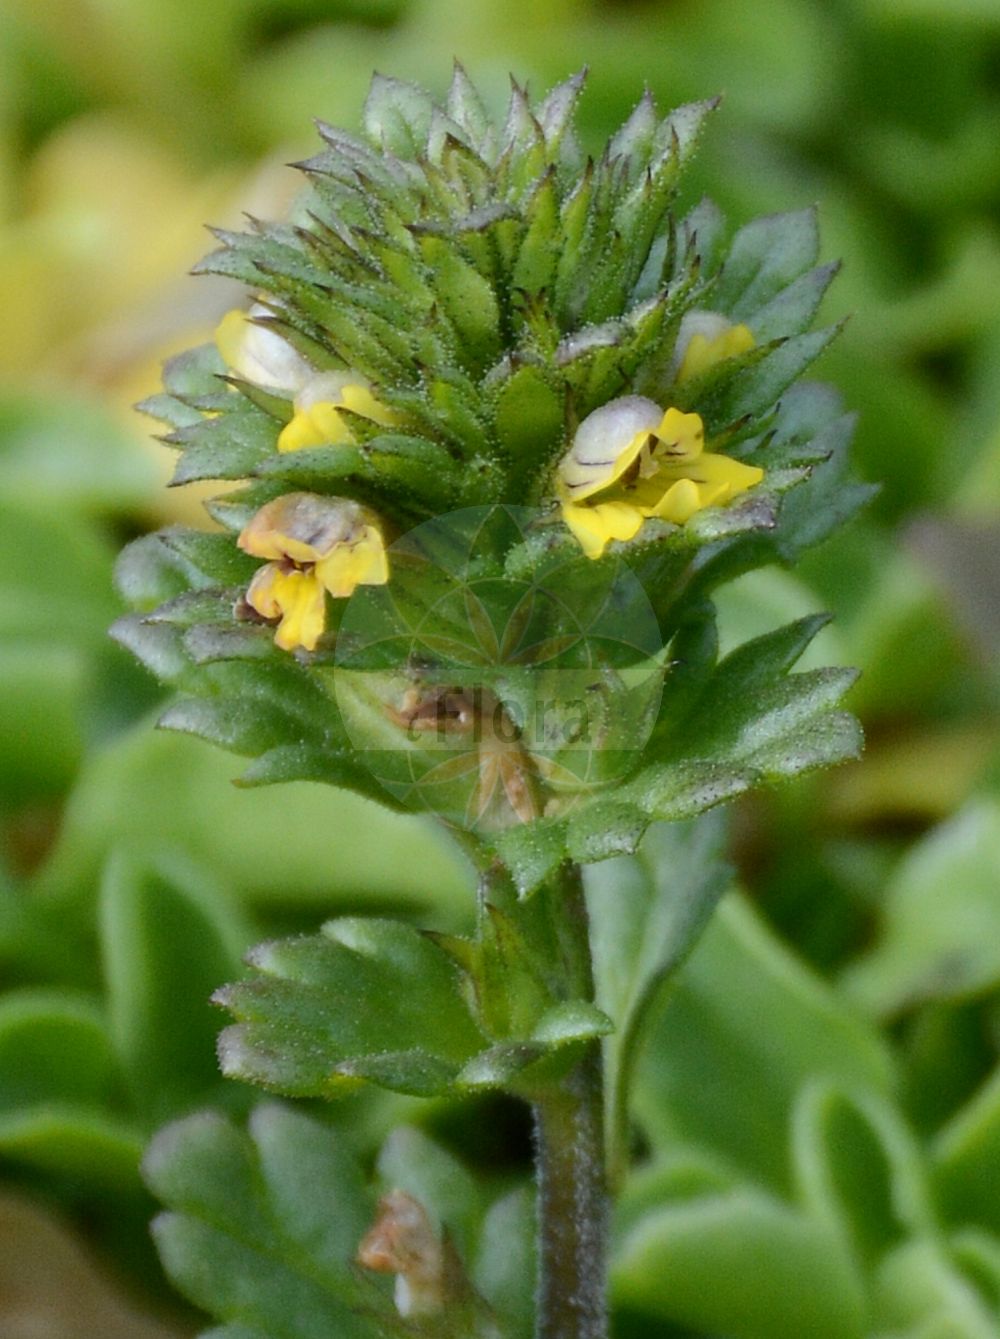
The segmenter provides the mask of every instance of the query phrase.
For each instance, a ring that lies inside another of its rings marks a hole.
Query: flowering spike
[[[519,867],[519,884],[597,841],[587,815],[603,786],[616,785],[615,811],[602,810],[607,849],[625,849],[653,818],[737,790],[758,763],[734,762],[710,740],[711,784],[660,780],[658,752],[681,712],[679,678],[666,673],[672,645],[723,573],[796,554],[864,500],[844,474],[845,420],[821,392],[792,385],[833,334],[807,330],[833,269],[817,266],[814,212],[759,219],[728,240],[723,216],[707,202],[676,216],[677,185],[717,99],[693,103],[660,118],[647,91],[602,153],[580,162],[574,125],[584,78],[579,73],[536,102],[515,80],[504,120],[494,125],[465,71],[457,63],[444,106],[414,85],[376,74],[365,105],[361,137],[320,123],[321,150],[303,165],[309,194],[290,223],[216,231],[218,249],[197,268],[247,284],[249,309],[223,318],[214,343],[172,362],[152,408],[169,422],[180,455],[174,482],[227,478],[243,485],[208,508],[226,529],[208,545],[160,544],[164,592],[224,590],[211,608],[222,623],[166,643],[180,607],[172,602],[143,653],[146,624],[128,625],[129,645],[211,702],[168,718],[264,753],[258,776],[285,775],[291,750],[319,774],[332,718],[343,723],[327,773],[414,808],[432,808],[481,833]],[[254,702],[227,700],[210,663],[255,658]],[[319,697],[321,728],[305,739],[289,697],[292,682]],[[730,754],[753,736],[754,696],[728,736]],[[829,735],[843,751],[852,732],[838,725]],[[699,753],[683,776],[704,777]],[[521,827],[534,835],[521,846],[509,833]],[[358,755],[345,766],[345,731]],[[805,716],[827,710],[809,695]],[[146,574],[150,549],[134,559]]]

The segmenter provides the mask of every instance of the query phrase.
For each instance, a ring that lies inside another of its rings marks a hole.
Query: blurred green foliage
[[[311,930],[326,916],[375,911],[460,930],[471,911],[464,862],[423,824],[302,782],[269,792],[230,789],[237,764],[197,742],[153,735],[149,715],[160,692],[104,634],[116,612],[110,566],[121,539],[185,512],[162,487],[167,468],[126,405],[154,388],[158,359],[208,333],[233,291],[182,276],[207,244],[197,225],[280,211],[290,189],[274,163],[309,149],[312,117],[353,125],[373,67],[444,90],[455,53],[499,105],[509,69],[539,90],[588,62],[584,118],[596,144],[649,85],[664,107],[722,90],[726,101],[695,166],[693,194],[710,193],[734,220],[818,202],[826,256],[845,260],[823,315],[853,317],[820,368],[859,413],[858,463],[882,493],[860,520],[789,573],[753,574],[726,592],[722,614],[728,645],[823,608],[837,615],[814,662],[863,665],[853,702],[870,736],[864,762],[735,809],[730,852],[745,893],[730,898],[645,1034],[633,1120],[639,1163],[620,1204],[614,1287],[620,1336],[995,1338],[1000,1332],[1000,826],[997,808],[1000,440],[1000,5],[996,0],[628,0],[461,4],[456,0],[210,0],[8,0],[0,12],[0,891],[0,1162],[5,1181],[96,1230],[106,1259],[165,1304],[142,1225],[152,1207],[137,1170],[142,1147],[163,1119],[190,1118],[150,1155],[150,1181],[176,1213],[160,1230],[178,1278],[194,1267],[201,1211],[171,1173],[171,1148],[185,1140],[230,1141],[240,1168],[315,1148],[314,1121],[337,1125],[356,1184],[352,1222],[365,1226],[372,1164],[391,1127],[410,1119],[426,1130],[392,1137],[375,1176],[397,1185],[438,1157],[449,1168],[423,1196],[464,1240],[479,1288],[525,1326],[524,1260],[504,1272],[482,1243],[506,1240],[526,1213],[528,1145],[516,1112],[369,1093],[301,1117],[268,1105],[237,1135],[251,1096],[216,1073],[209,995],[261,935]],[[657,882],[647,871],[604,865],[590,897],[612,898],[617,877],[640,927]],[[277,1207],[260,1233],[291,1231]],[[484,1127],[511,1133],[504,1150]]]

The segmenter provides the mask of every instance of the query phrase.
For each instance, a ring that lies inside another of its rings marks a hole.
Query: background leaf
[[[171,1210],[157,1218],[154,1230],[165,1268],[176,1284],[198,1305],[245,1333],[261,1333],[275,1339],[315,1339],[335,1333],[349,1339],[367,1339],[385,1334],[379,1320],[392,1306],[374,1287],[366,1288],[350,1270],[359,1239],[353,1234],[368,1224],[375,1206],[361,1188],[352,1156],[339,1146],[335,1133],[277,1105],[260,1108],[248,1136],[217,1115],[201,1114],[165,1128],[148,1151],[145,1163],[146,1180]]]
[[[689,823],[651,828],[635,857],[620,857],[589,868],[587,876],[587,896],[598,1001],[614,1022],[615,1030],[604,1043],[610,1145],[613,1169],[622,1175],[627,1143],[628,1097],[642,1035],[671,977],[694,946],[732,875],[721,857],[726,826],[716,814]]]

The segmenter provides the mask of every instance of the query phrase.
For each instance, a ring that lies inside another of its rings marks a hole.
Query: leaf
[[[498,1198],[490,1207],[483,1220],[473,1274],[477,1289],[505,1319],[511,1339],[529,1339],[533,1333],[536,1271],[535,1248],[536,1213],[533,1188],[521,1187]]]
[[[865,1303],[861,1282],[832,1231],[756,1189],[743,1188],[727,1193],[701,1196],[653,1209],[632,1227],[619,1247],[613,1269],[612,1290],[618,1304],[661,1324],[666,1321],[737,1339],[863,1339]]]
[[[747,319],[786,286],[815,264],[819,246],[818,226],[815,208],[797,212],[776,214],[754,220],[739,230],[734,238],[720,276],[713,290],[712,301],[734,321]]]
[[[646,820],[687,818],[765,782],[772,782],[856,756],[861,746],[860,730],[854,718],[836,707],[856,677],[851,670],[829,669],[789,675],[785,672],[825,620],[812,617],[747,643],[725,658],[706,682],[700,694],[685,695],[685,714],[664,729],[665,759],[652,763],[616,790],[613,800],[596,799],[571,817],[566,841],[575,859],[595,859],[632,850]],[[664,695],[664,711],[670,713],[669,692]]]
[[[413,84],[375,73],[363,110],[363,123],[365,131],[374,147],[405,159],[419,158],[426,149],[433,108],[432,100],[426,92]]]
[[[884,1262],[874,1281],[873,1308],[878,1319],[894,1333],[900,1333],[899,1326],[914,1326],[903,1333],[919,1339],[991,1339],[996,1333],[995,1311],[985,1303],[981,1294],[955,1267],[943,1245],[935,1239],[917,1238],[906,1242]]]
[[[683,723],[677,722],[678,742],[671,750],[679,765],[684,756],[740,771],[748,767],[767,780],[797,775],[806,770],[855,756],[860,748],[860,730],[853,718],[836,708],[858,675],[852,670],[833,668],[789,674],[788,670],[827,618],[813,615],[740,646],[721,661]],[[667,775],[672,763],[662,764]]]
[[[78,1186],[115,1195],[133,1195],[138,1188],[138,1167],[147,1133],[131,1121],[105,1109],[76,1103],[48,1101],[42,1105],[0,1114],[0,1156],[14,1164],[70,1181]]]
[[[433,271],[436,291],[443,315],[450,321],[458,342],[456,352],[463,366],[479,372],[492,364],[500,352],[500,315],[496,295],[491,284],[461,253],[457,247],[446,239],[423,233],[420,239],[424,259]]]
[[[483,1045],[459,991],[457,973],[446,953],[412,927],[388,921],[345,919],[327,922],[321,934],[259,945],[248,958],[256,973],[249,981],[225,987],[214,996],[239,1020],[220,1037],[220,1058],[224,1073],[293,1095],[331,1096],[343,1088],[345,1078],[365,1078],[391,1089],[423,1095],[447,1090],[462,1065]]]
[[[654,1145],[670,1147],[679,1137],[712,1149],[780,1191],[788,1188],[787,1131],[792,1107],[806,1081],[825,1078],[885,1095],[894,1083],[893,1065],[881,1039],[776,938],[746,900],[733,894],[723,901],[701,942],[674,981],[668,1004],[653,1026],[637,1070],[634,1113]]]
[[[166,391],[184,403],[200,407],[225,392],[218,378],[228,370],[214,341],[184,351],[167,360],[163,368],[163,381]]]
[[[392,1129],[379,1152],[376,1167],[381,1184],[388,1190],[398,1188],[407,1192],[420,1202],[437,1231],[445,1229],[454,1239],[461,1255],[466,1256],[477,1238],[485,1206],[482,1187],[468,1169],[450,1153],[415,1126],[405,1125]]]
[[[749,317],[754,337],[758,344],[765,343],[773,339],[803,333],[812,322],[828,287],[840,269],[839,262],[834,262],[811,270],[797,278]]]
[[[641,1037],[668,981],[695,944],[732,875],[722,859],[725,825],[715,814],[690,823],[651,827],[635,857],[618,857],[587,869],[587,896],[598,1003],[613,1020],[615,1030],[605,1043],[609,1137],[613,1174],[623,1173],[628,1135],[628,1095]]]
[[[387,921],[345,919],[326,923],[321,935],[261,944],[247,957],[257,976],[217,991],[214,998],[239,1020],[220,1037],[220,1059],[225,1073],[294,1096],[336,1096],[350,1080],[364,1079],[391,1090],[423,1096],[465,1088],[521,1088],[532,1082],[532,1067],[542,1061],[570,1066],[581,1043],[606,1034],[612,1024],[600,1010],[582,1000],[551,1000],[547,993],[519,999],[506,1012],[499,1042],[493,1045],[479,1025],[492,1020],[508,994],[517,994],[525,973],[505,957],[500,940],[517,929],[504,930],[484,945],[423,935],[411,927]],[[461,963],[476,997],[476,1021],[464,997],[455,962]],[[504,999],[490,1002],[497,991]]]
[[[861,745],[860,726],[839,704],[857,676],[851,669],[824,669],[792,674],[786,672],[825,621],[825,616],[811,616],[738,647],[709,674],[680,675],[676,699],[668,676],[659,719],[644,757],[660,757],[608,791],[597,790],[562,819],[542,819],[499,834],[493,842],[513,874],[522,896],[537,887],[566,855],[584,864],[634,852],[651,821],[689,819],[750,789],[858,756]]]
[[[495,412],[496,431],[500,442],[514,460],[536,470],[542,459],[551,455],[561,442],[564,429],[564,408],[562,399],[539,369],[526,365],[516,371],[497,396]]]
[[[586,71],[580,71],[554,87],[534,110],[534,116],[544,136],[546,144],[550,151],[557,150],[571,125],[573,116],[586,78]]]
[[[275,1339],[384,1339],[384,1320],[392,1320],[391,1302],[380,1291],[358,1279],[350,1264],[375,1209],[362,1184],[357,1164],[333,1129],[275,1104],[267,1104],[257,1110],[246,1135],[218,1114],[203,1113],[166,1127],[154,1140],[143,1163],[147,1184],[170,1208],[154,1222],[154,1234],[167,1274],[186,1297],[227,1324],[226,1339],[259,1334]]]
[[[393,814],[351,793],[307,782],[291,782],[279,788],[238,790],[230,783],[240,763],[194,739],[151,730],[145,721],[87,761],[68,804],[52,856],[35,878],[34,891],[53,906],[75,905],[99,884],[101,868],[115,843],[122,842],[136,855],[178,846],[221,883],[237,890],[245,903],[275,907],[310,904],[329,910],[345,906],[428,912],[432,908],[436,923],[455,928],[466,924],[474,903],[471,871],[446,836],[424,819]]]
[[[237,549],[230,536],[175,526],[136,540],[124,549],[116,564],[115,579],[119,592],[131,605],[146,609],[182,594],[185,590],[222,586],[246,586],[259,564]]]
[[[966,807],[913,845],[893,873],[883,895],[880,934],[874,946],[850,965],[843,978],[844,989],[867,1011],[879,1017],[891,1016],[929,999],[957,1001],[980,997],[1000,984],[1000,901],[996,895],[1000,872],[1000,806],[990,798],[973,799]]]
[[[526,208],[527,228],[521,241],[511,280],[512,287],[530,294],[538,294],[547,289],[555,277],[560,251],[560,234],[559,203],[554,172],[549,172]]]
[[[252,474],[257,466],[268,459],[276,451],[277,425],[272,416],[242,400],[243,410],[229,408],[217,417],[203,419],[200,423],[173,435],[183,446],[183,451],[176,464],[171,483],[174,487],[200,480],[238,480]]]
[[[520,1040],[499,1043],[476,1055],[463,1069],[458,1077],[459,1086],[470,1090],[510,1088],[514,1092],[530,1093],[536,1077],[533,1066],[544,1061],[544,1082],[549,1083],[555,1071],[549,1061],[555,1056],[560,1063],[558,1068],[568,1070],[580,1055],[580,1044],[609,1035],[614,1025],[603,1011],[585,1001],[573,1000],[556,1005],[542,1015],[530,1033]]]
[[[207,875],[177,855],[139,858],[120,848],[111,853],[102,881],[99,917],[109,1023],[135,1106],[155,1123],[190,1105],[219,1084],[214,1048],[217,1020],[208,1003],[212,990],[238,970],[240,955],[251,941],[251,933],[236,903]]]
[[[933,1160],[935,1181],[947,1212],[955,1222],[983,1222],[1000,1236],[1000,1067],[996,1067],[980,1088],[938,1133],[933,1146]]]
[[[19,1111],[49,1103],[80,1103],[97,1107],[110,1101],[118,1079],[116,1059],[106,1031],[99,1002],[70,991],[28,989],[8,991],[0,1001],[0,1111]]]
[[[530,894],[552,874],[566,857],[566,825],[564,821],[551,821],[544,818],[533,823],[514,826],[498,834],[494,841],[495,848],[506,866],[510,869],[519,893],[523,896]]]
[[[779,399],[840,333],[844,322],[826,328],[791,336],[723,385],[721,390],[708,394],[702,415],[708,421],[720,426],[759,416],[772,407]]]
[[[886,1253],[908,1237],[934,1234],[936,1227],[923,1159],[916,1139],[895,1107],[884,1096],[847,1087],[835,1081],[817,1080],[808,1082],[796,1101],[792,1116],[792,1156],[800,1201],[818,1219],[835,1228],[852,1256],[867,1270],[875,1267]]]
[[[496,135],[490,118],[479,94],[462,65],[456,60],[454,64],[453,75],[447,98],[447,110],[452,119],[464,130],[469,145],[486,161],[492,161],[496,150]]]
[[[294,719],[270,705],[233,699],[215,700],[197,697],[187,697],[176,700],[162,714],[157,723],[160,728],[196,736],[234,752],[254,757],[282,745],[297,733]]]

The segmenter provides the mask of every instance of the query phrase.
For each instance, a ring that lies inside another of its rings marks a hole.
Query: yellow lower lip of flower
[[[651,476],[641,480],[633,488],[616,481],[600,495],[582,503],[563,501],[562,518],[579,542],[586,556],[595,559],[602,556],[607,545],[614,540],[627,541],[636,537],[645,519],[654,518],[682,526],[697,512],[711,506],[724,504],[759,483],[764,477],[763,469],[717,454],[704,453],[689,461],[668,461]]]
[[[355,442],[355,438],[347,419],[340,411],[344,409],[384,427],[397,426],[398,418],[392,411],[378,401],[367,386],[352,383],[343,386],[338,392],[336,400],[321,400],[301,406],[279,435],[277,445],[279,451],[288,452],[324,445],[336,445]]]
[[[337,445],[345,443],[353,443],[355,439],[345,419],[336,405],[330,402],[320,402],[298,411],[278,436],[277,447],[280,452],[290,452],[325,445]]]
[[[325,628],[325,590],[314,570],[295,569],[287,572],[278,563],[269,563],[257,572],[247,592],[246,600],[263,618],[280,620],[275,635],[275,642],[282,649],[290,651],[301,647],[309,651],[314,651]]]
[[[287,494],[263,506],[240,534],[238,544],[247,554],[271,560],[255,574],[246,595],[247,602],[265,619],[280,621],[274,640],[284,650],[314,650],[325,628],[326,594],[338,599],[350,597],[359,585],[383,585],[389,580],[389,561],[377,516],[353,501],[304,493]]]
[[[324,588],[335,598],[348,598],[359,585],[385,585],[389,578],[388,558],[380,534],[372,527],[365,527],[361,537],[355,542],[338,545],[330,555],[318,561],[315,568],[316,576]]]
[[[600,558],[609,542],[616,540],[626,541],[635,537],[643,523],[644,517],[639,509],[627,503],[615,502],[580,504],[564,502],[562,506],[563,519],[580,544],[586,556],[592,559]]]

